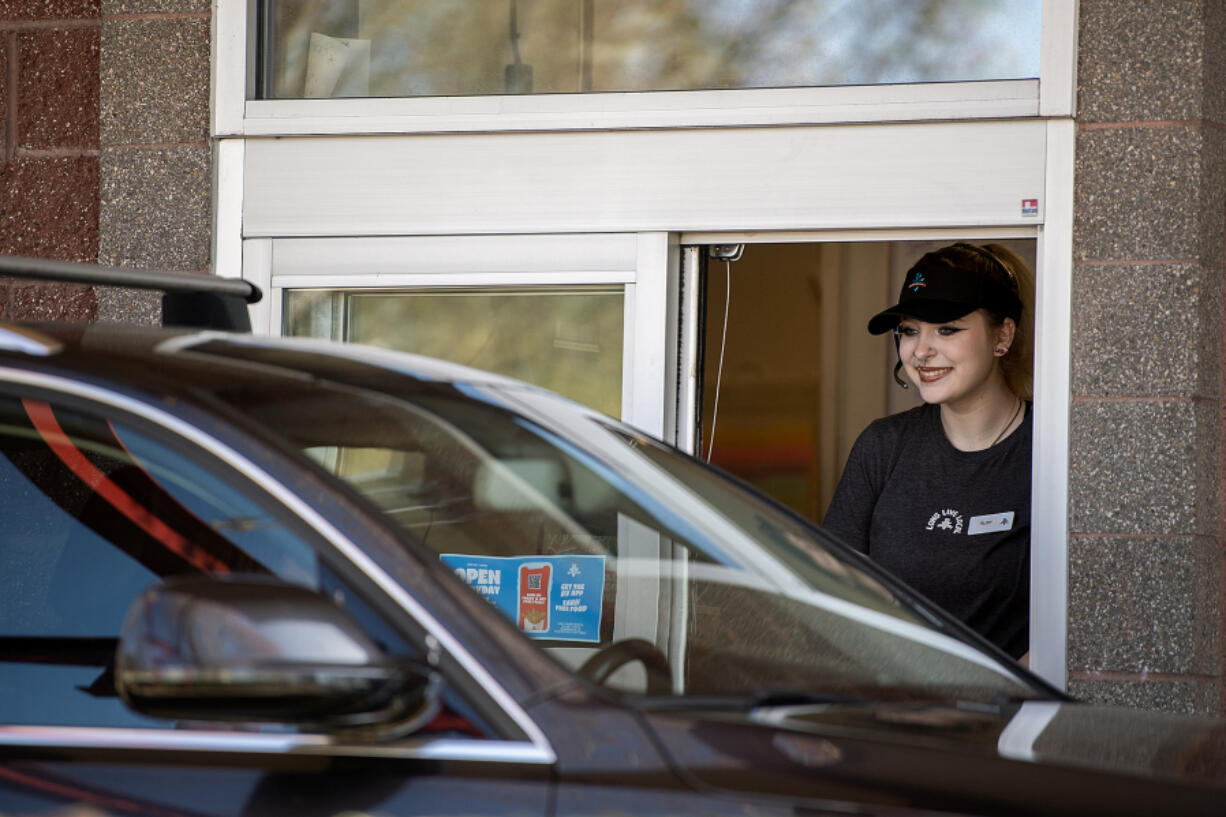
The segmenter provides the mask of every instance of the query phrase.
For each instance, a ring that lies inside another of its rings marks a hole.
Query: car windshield
[[[529,387],[429,383],[399,386],[389,372],[375,388],[333,385],[321,380],[295,387],[235,386],[220,395],[283,436],[324,468],[353,486],[540,646],[570,668],[606,664],[598,679],[613,689],[677,703],[731,697],[747,700],[1001,700],[1045,694],[934,613],[892,591],[859,557],[830,545],[818,530],[686,455],[596,413]]]

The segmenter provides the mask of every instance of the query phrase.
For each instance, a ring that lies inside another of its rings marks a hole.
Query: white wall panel
[[[329,279],[321,284],[335,286],[356,276],[388,274],[427,275],[538,273],[579,273],[587,280],[632,281],[639,262],[639,238],[635,235],[591,234],[549,235],[536,234],[512,236],[460,236],[357,238],[304,238],[282,239],[275,242],[277,276],[319,276]],[[604,276],[594,276],[590,273],[609,273]]]
[[[641,231],[834,229],[1036,224],[1042,221],[1046,127],[1041,120],[1009,120],[881,125],[637,131],[248,139],[245,154],[244,233],[246,237]],[[1039,199],[1038,214],[1022,216],[1022,199]]]

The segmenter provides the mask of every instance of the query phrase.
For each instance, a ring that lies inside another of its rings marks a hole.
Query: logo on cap
[[[918,288],[926,287],[926,283],[922,272],[917,272],[910,284],[906,285],[914,292],[918,292]]]

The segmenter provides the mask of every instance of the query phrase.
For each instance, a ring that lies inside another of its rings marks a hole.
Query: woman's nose
[[[933,355],[934,350],[931,338],[927,333],[921,331],[916,340],[916,344],[914,354],[917,359],[927,359]]]

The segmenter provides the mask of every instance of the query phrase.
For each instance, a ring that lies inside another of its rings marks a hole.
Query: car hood
[[[747,713],[652,713],[648,720],[676,768],[696,787],[742,797],[801,798],[817,808],[846,808],[848,802],[880,808],[914,808],[970,814],[1226,814],[1226,722],[1060,702],[1031,702],[999,708],[961,705],[841,705],[770,707]]]

